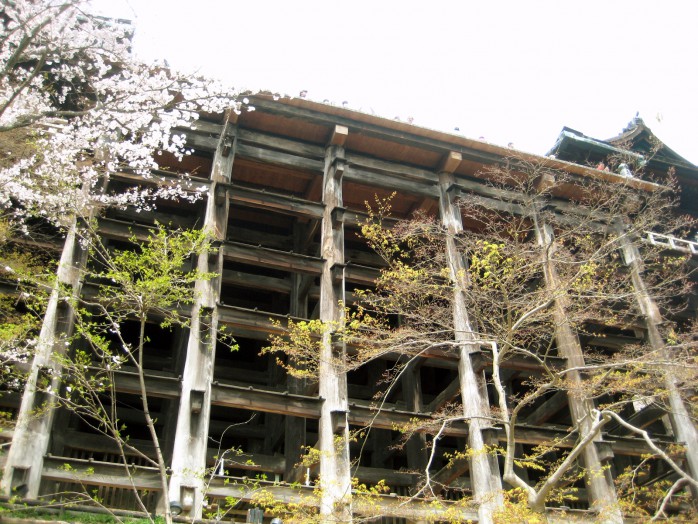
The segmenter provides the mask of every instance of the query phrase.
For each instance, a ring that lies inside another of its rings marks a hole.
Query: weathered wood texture
[[[292,417],[286,416],[284,423],[284,448],[285,462],[284,479],[288,482],[301,482],[304,472],[301,464],[307,437],[305,417]],[[298,317],[308,317],[308,303],[311,287],[310,277],[294,273],[291,277],[290,302],[289,309],[291,315]],[[294,226],[293,236],[294,250],[302,251],[307,242],[307,233],[312,227],[297,222]],[[289,375],[286,380],[289,392],[295,394],[302,394],[308,387],[307,380],[294,377]]]
[[[344,151],[341,146],[330,145],[326,150],[323,186],[323,202],[325,206],[321,230],[321,255],[324,260],[321,278],[321,293],[319,305],[320,320],[326,323],[329,328],[323,335],[319,369],[319,392],[324,401],[322,405],[319,426],[320,472],[322,492],[320,506],[321,515],[332,521],[351,522],[351,481],[349,447],[348,400],[346,373],[335,363],[343,361],[346,348],[335,345],[332,339],[332,332],[339,328],[343,320],[343,311],[340,304],[344,297],[344,277],[337,279],[332,267],[344,264],[344,227],[335,227],[332,215],[334,208],[342,205],[342,178],[345,168]]]
[[[569,323],[567,312],[568,307],[565,294],[559,292],[560,286],[559,278],[553,259],[555,244],[552,228],[536,213],[534,219],[537,242],[542,248],[541,253],[546,285],[554,295],[553,309],[555,325],[555,337],[559,354],[567,359],[568,367],[581,368],[585,365],[583,352],[577,335]],[[603,466],[597,446],[589,445],[582,452],[583,462],[586,469],[585,479],[591,507],[604,512],[606,523],[623,523],[623,517],[618,505],[614,483],[609,470]],[[592,411],[595,406],[591,400],[580,398],[571,391],[567,396],[574,423],[583,437],[589,434],[592,422]],[[573,384],[581,385],[582,381],[581,372],[574,371],[567,373],[566,377]],[[600,436],[594,440],[602,441]]]
[[[58,481],[79,482],[88,486],[96,485],[129,488],[133,485],[140,489],[157,491],[160,487],[155,468],[143,467],[134,467],[130,469],[131,477],[124,475],[124,466],[120,464],[66,458],[47,458],[44,474],[45,479]],[[211,499],[230,497],[244,501],[251,501],[256,493],[261,489],[266,489],[280,502],[297,502],[319,505],[312,495],[313,487],[299,487],[262,481],[255,483],[259,489],[252,489],[245,479],[237,477],[214,476],[209,484],[208,495]],[[360,515],[389,515],[401,518],[429,518],[433,520],[435,516],[451,507],[452,503],[446,501],[439,507],[425,503],[418,499],[411,501],[391,495],[383,495],[365,505],[357,504],[355,511]],[[453,508],[463,520],[471,520],[476,518],[476,512],[466,509]],[[70,464],[70,469],[66,468],[64,464]]]
[[[475,498],[479,505],[478,516],[481,523],[493,523],[495,509],[501,502],[502,484],[498,465],[488,451],[483,429],[488,425],[486,421],[489,415],[489,402],[482,382],[483,377],[478,375],[474,368],[470,353],[479,350],[479,344],[475,343],[476,336],[470,322],[463,293],[458,286],[465,268],[463,259],[457,248],[454,237],[462,231],[462,225],[460,211],[453,201],[452,196],[447,190],[453,182],[453,175],[443,172],[440,176],[440,212],[442,222],[448,233],[446,241],[447,257],[451,279],[454,284],[453,317],[454,338],[459,344],[459,364],[458,368],[464,417],[468,422],[468,446],[472,452],[470,462],[471,479]]]
[[[193,493],[193,504],[186,510],[192,518],[201,518],[205,493],[205,472],[211,404],[211,390],[214,368],[218,318],[216,310],[220,288],[217,280],[201,279],[195,283],[195,302],[193,307],[180,394],[180,401],[173,447],[172,472],[169,485],[168,501],[183,501],[185,489]],[[211,179],[213,184],[230,181],[235,155],[235,128],[228,125],[223,128],[215,154]],[[228,210],[228,199],[215,199],[215,188],[208,196],[203,227],[216,240],[225,239]],[[197,259],[197,268],[203,275],[212,271],[222,273],[222,257],[215,257],[213,267],[208,253],[202,253]]]
[[[218,278],[197,283],[197,303],[181,313],[192,316],[190,330],[182,330],[171,357],[152,357],[153,368],[146,371],[147,394],[157,404],[165,446],[173,455],[170,492],[162,500],[181,500],[184,489],[197,493],[189,518],[202,516],[204,467],[219,466],[210,439],[240,439],[253,463],[223,464],[227,467],[282,476],[286,480],[304,481],[305,470],[296,467],[302,445],[318,441],[323,489],[320,509],[329,521],[348,521],[365,509],[351,505],[350,474],[370,483],[386,478],[390,485],[415,488],[419,476],[381,467],[402,463],[417,471],[425,467],[431,438],[425,433],[414,435],[403,452],[394,448],[393,428],[418,421],[435,426],[435,412],[460,395],[465,419],[446,426],[431,474],[435,481],[469,489],[481,503],[477,511],[465,511],[461,517],[490,523],[502,487],[497,463],[486,451],[485,445],[506,442],[504,431],[488,427],[489,402],[484,382],[492,366],[492,354],[475,342],[461,292],[454,286],[454,348],[428,351],[408,367],[401,381],[401,391],[378,409],[369,403],[380,374],[401,355],[389,354],[370,365],[365,377],[350,383],[332,359],[357,348],[333,345],[330,334],[324,340],[319,386],[284,377],[270,358],[256,354],[270,334],[281,334],[288,319],[319,318],[337,328],[343,319],[339,302],[354,303],[353,287],[373,287],[383,262],[358,243],[360,224],[368,218],[362,201],[398,191],[396,216],[409,217],[416,209],[433,215],[437,210],[451,237],[445,247],[453,279],[465,266],[452,237],[464,233],[456,201],[462,198],[502,216],[530,217],[523,194],[486,184],[480,168],[535,159],[531,154],[514,159],[506,148],[301,100],[278,102],[259,96],[257,112],[222,118],[221,123],[202,120],[184,131],[196,153],[184,162],[170,164],[147,180],[126,171],[111,177],[115,184],[156,187],[183,183],[188,192],[206,197],[199,204],[168,202],[156,211],[110,210],[98,220],[100,234],[117,242],[146,239],[155,221],[205,228],[220,247],[218,254],[192,261],[200,270],[221,272]],[[95,475],[82,475],[88,463],[45,454],[73,450],[79,440],[84,453],[113,453],[114,445],[97,436],[66,428],[52,413],[27,420],[38,395],[32,389],[52,350],[61,351],[61,339],[70,329],[70,316],[53,300],[48,306],[39,348],[24,398],[2,395],[0,405],[19,409],[18,425],[0,436],[13,441],[2,482],[4,492],[24,482],[35,497],[41,478],[127,488],[130,484],[121,465],[97,462]],[[586,430],[585,417],[592,405],[558,392],[532,408],[516,429],[517,443],[531,446],[554,443],[569,450]],[[647,320],[647,338],[654,348],[664,347],[658,329],[661,319],[644,286],[638,252],[630,242],[623,250],[632,275],[638,303]],[[583,493],[598,510],[615,499],[596,447],[590,446],[583,458],[593,472]],[[578,336],[564,323],[565,303],[557,302],[559,357],[547,359],[555,369],[583,361]],[[688,446],[687,460],[693,475],[698,474],[697,434],[678,398],[672,398],[674,434]],[[255,350],[251,362],[235,356],[218,361],[212,345],[219,323]],[[646,454],[646,442],[609,424],[602,438],[621,460]],[[435,510],[394,497],[382,497],[376,511],[417,522],[433,517]],[[349,468],[348,430],[371,425],[375,431],[366,444],[372,467]],[[76,268],[82,255],[72,237],[67,238],[58,280],[79,289]],[[138,377],[127,367],[115,374],[115,389],[118,395],[140,395]],[[550,159],[537,159],[576,176],[602,177],[614,185],[620,177]],[[540,374],[540,365],[532,359],[515,357],[501,364],[508,374]],[[208,496],[249,498],[244,489],[213,478]],[[143,468],[132,471],[138,487],[161,491],[156,472]],[[577,207],[561,194],[547,202],[549,211],[574,218]],[[446,466],[442,451],[455,451],[455,441],[474,450],[471,458]],[[131,426],[142,424],[142,412],[121,406],[118,416]],[[591,338],[592,345],[623,346],[628,336]],[[286,486],[272,487],[281,500],[297,500],[299,493]],[[635,415],[640,424],[651,424],[662,413],[646,409]],[[420,375],[449,377],[439,389],[421,380]],[[544,224],[539,229],[539,242],[554,243]],[[548,285],[555,286],[555,267],[550,262],[546,275]],[[134,441],[146,454],[153,455],[152,442]],[[653,192],[655,185],[634,179],[634,187]],[[195,175],[183,182],[180,173],[193,165]],[[60,469],[64,461],[76,465],[77,473]],[[83,294],[93,296],[94,286],[85,284]],[[570,431],[566,408],[577,427]],[[253,415],[254,422],[231,423]],[[610,512],[608,522],[618,522],[616,513]]]
[[[42,474],[43,460],[48,450],[52,426],[56,415],[57,400],[53,395],[43,392],[42,380],[48,380],[52,391],[60,391],[62,370],[60,356],[64,355],[73,329],[74,317],[72,311],[61,294],[64,289],[72,290],[73,296],[79,296],[81,284],[81,272],[86,262],[86,253],[81,247],[79,239],[79,221],[74,218],[66,237],[59,263],[56,283],[47,304],[35,354],[25,384],[11,446],[7,456],[1,487],[3,495],[10,496],[15,489],[26,490],[26,496],[32,499],[38,496]]]
[[[624,230],[622,223],[618,221],[616,225],[616,231],[622,243],[621,248],[624,262],[629,267],[634,288],[634,293],[638,306],[644,317],[647,330],[647,339],[652,349],[659,355],[666,356],[667,360],[671,360],[664,340],[659,329],[663,319],[659,309],[649,293],[642,274],[642,264],[639,250]],[[669,399],[670,412],[669,416],[673,430],[678,442],[685,446],[688,469],[693,478],[698,478],[698,432],[684,400],[680,394],[678,380],[670,373],[666,373],[664,383]],[[698,497],[698,492],[693,494]]]

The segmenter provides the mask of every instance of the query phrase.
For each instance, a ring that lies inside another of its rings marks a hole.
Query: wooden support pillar
[[[555,327],[555,338],[559,355],[567,359],[567,365],[572,368],[585,366],[584,356],[578,336],[569,323],[567,315],[568,301],[566,295],[557,291],[560,287],[559,277],[552,256],[555,246],[552,227],[544,222],[538,212],[534,211],[533,218],[537,242],[541,248],[545,281],[548,288],[555,291],[555,299],[553,305],[553,312]],[[604,467],[597,446],[592,444],[585,447],[582,453],[582,461],[586,470],[585,477],[590,507],[604,515],[604,523],[623,523],[623,517],[619,509],[614,484],[609,469]],[[574,391],[581,389],[582,377],[580,372],[574,371],[565,374],[568,380],[572,385],[572,391],[568,393],[568,402],[573,420],[582,438],[588,434],[592,425],[592,411],[595,407],[592,400],[580,398]],[[599,435],[595,441],[603,441]]]
[[[452,174],[460,163],[460,154],[451,152],[443,162],[439,176],[440,200],[439,204],[441,220],[447,231],[446,243],[447,259],[451,278],[454,283],[453,324],[455,341],[459,343],[459,360],[458,369],[464,417],[468,420],[468,445],[472,451],[470,463],[471,480],[474,497],[478,507],[479,524],[493,523],[493,512],[502,504],[502,485],[497,459],[488,453],[483,429],[488,426],[486,420],[489,415],[489,401],[483,394],[480,378],[475,371],[470,354],[479,350],[466,307],[464,294],[459,286],[463,281],[463,273],[466,267],[455,241],[455,236],[463,230],[460,210],[453,200],[453,196],[449,189],[454,185],[455,180]]]
[[[160,440],[160,444],[165,460],[168,464],[172,463],[174,441],[176,434],[177,417],[179,410],[179,398],[163,399],[161,414],[165,418],[162,431],[162,436]],[[173,356],[170,363],[165,369],[173,372],[175,376],[180,375],[183,368],[186,355],[186,350],[189,334],[188,329],[182,326],[178,326],[174,328]]]
[[[402,379],[403,398],[404,398],[406,410],[413,412],[423,412],[424,408],[423,404],[420,371],[422,359],[412,359],[403,372]],[[412,470],[422,471],[426,468],[427,462],[427,448],[426,435],[423,433],[417,433],[408,440],[406,445],[408,468]]]
[[[284,441],[285,425],[284,416],[276,413],[263,413],[266,430],[264,440],[263,453],[266,455],[273,455],[281,442]],[[267,386],[274,388],[283,387],[285,381],[283,375],[283,370],[276,362],[274,358],[269,358],[267,369]]]
[[[183,508],[183,515],[196,519],[201,519],[203,505],[210,408],[211,383],[213,379],[218,320],[216,306],[220,291],[220,282],[215,279],[197,281],[195,285],[196,298],[193,306],[183,374],[180,401],[173,447],[172,474],[169,487],[169,503],[176,502]],[[228,123],[223,129],[214,158],[203,227],[216,240],[225,240],[229,199],[217,195],[217,182],[230,182],[236,146],[235,127]],[[211,271],[222,273],[222,253],[214,255],[203,254],[198,257],[197,265],[198,271],[207,272]]]
[[[56,409],[58,402],[52,394],[47,394],[40,383],[45,380],[50,381],[50,391],[60,391],[62,367],[55,357],[64,355],[67,349],[66,344],[72,332],[74,321],[72,309],[61,295],[61,288],[71,288],[74,296],[80,293],[81,281],[80,275],[86,261],[86,253],[80,246],[78,235],[78,220],[74,221],[66,237],[58,268],[57,281],[47,304],[35,354],[26,382],[12,441],[2,478],[2,493],[7,496],[18,493],[29,499],[35,499],[39,494],[44,458],[48,450]]]
[[[333,342],[333,332],[343,321],[343,311],[340,303],[344,297],[344,280],[343,271],[336,271],[344,264],[344,236],[343,225],[335,223],[332,218],[334,208],[342,207],[342,177],[345,167],[344,152],[343,143],[349,130],[342,126],[336,126],[331,141],[326,150],[323,186],[323,196],[324,210],[321,229],[321,255],[324,261],[321,277],[319,312],[320,320],[332,326],[323,336],[319,372],[319,396],[324,399],[319,423],[320,471],[321,493],[320,512],[324,520],[341,523],[351,521],[351,483],[347,417],[348,411],[347,373],[335,362],[343,362],[346,348]]]
[[[301,417],[295,417],[287,415],[285,419],[284,449],[285,463],[285,470],[284,481],[289,482],[302,482],[304,473],[304,469],[296,466],[300,461],[303,447],[306,443],[306,420]],[[298,273],[293,273],[291,277],[290,312],[291,316],[299,318],[307,318],[308,310],[308,286],[303,285],[306,283],[304,276]],[[303,246],[308,243],[307,226],[297,221],[294,225],[294,251],[300,253],[304,252]],[[288,392],[295,394],[304,394],[306,387],[305,380],[287,375],[287,382]]]
[[[644,317],[647,330],[647,340],[651,348],[660,355],[665,356],[667,360],[671,359],[659,328],[662,323],[662,316],[656,304],[648,290],[642,275],[643,271],[642,259],[638,248],[628,236],[619,220],[614,226],[621,243],[621,248],[624,262],[630,270],[634,289],[635,299]],[[686,447],[686,459],[688,466],[688,471],[693,478],[698,478],[698,432],[680,393],[679,386],[675,377],[670,373],[666,373],[664,379],[670,407],[669,419],[676,440]],[[694,489],[694,497],[698,497]]]

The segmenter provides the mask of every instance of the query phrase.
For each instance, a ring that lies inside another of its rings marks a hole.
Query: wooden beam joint
[[[214,199],[216,206],[220,206],[224,205],[228,197],[227,187],[216,184],[214,186]]]
[[[550,173],[543,173],[535,179],[534,183],[534,187],[538,192],[543,193],[547,191],[555,185],[555,178],[554,174]]]
[[[343,410],[334,410],[330,412],[332,426],[332,430],[334,434],[341,434],[347,426],[348,418],[348,412]]]
[[[192,389],[189,393],[189,401],[191,409],[192,414],[196,415],[200,414],[204,406],[204,400],[205,392],[200,389]]]
[[[348,136],[349,129],[345,126],[341,125],[335,125],[329,144],[330,145],[340,146],[344,146],[345,143]]]
[[[609,441],[594,441],[594,445],[596,446],[598,453],[600,462],[608,462],[612,460],[614,456],[613,447],[613,443]]]
[[[335,285],[343,281],[345,275],[345,271],[347,264],[336,263],[332,265],[331,270],[332,280]]]
[[[233,146],[233,138],[228,135],[224,137],[221,152],[223,156],[227,158],[230,154]]]
[[[462,156],[460,152],[450,151],[442,160],[439,167],[439,172],[444,173],[453,174],[460,165],[462,161]]]
[[[338,229],[344,224],[345,218],[347,211],[345,207],[336,206],[331,212],[331,218],[333,229]]]
[[[347,166],[347,163],[345,159],[340,157],[335,157],[332,162],[334,169],[334,176],[335,180],[339,180],[344,173]]]

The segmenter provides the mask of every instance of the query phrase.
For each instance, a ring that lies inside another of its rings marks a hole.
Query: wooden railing
[[[646,241],[653,245],[663,247],[674,250],[692,254],[693,255],[698,255],[698,242],[691,241],[678,238],[671,236],[648,231],[647,233]]]

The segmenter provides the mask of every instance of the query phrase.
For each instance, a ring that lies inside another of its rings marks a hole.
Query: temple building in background
[[[150,512],[168,506],[191,519],[209,516],[230,497],[240,500],[226,512],[226,520],[246,521],[253,506],[249,478],[272,491],[279,500],[292,501],[311,493],[319,475],[338,492],[321,496],[340,505],[353,478],[370,486],[384,480],[391,490],[376,497],[373,509],[384,523],[439,521],[439,510],[411,498],[429,473],[443,507],[456,507],[460,519],[480,520],[478,506],[458,506],[458,500],[483,493],[483,478],[502,487],[503,458],[491,455],[478,463],[487,473],[476,473],[471,457],[452,459],[477,441],[493,448],[507,444],[504,430],[484,421],[497,401],[491,384],[491,353],[486,345],[466,353],[454,350],[426,353],[409,365],[379,404],[373,399],[381,381],[401,357],[388,353],[348,373],[325,368],[317,382],[295,379],[276,363],[276,356],[261,353],[272,334],[279,334],[290,318],[337,321],[360,289],[371,288],[385,263],[364,241],[360,227],[367,217],[366,203],[391,196],[392,219],[408,219],[419,213],[433,218],[458,235],[499,226],[463,220],[457,202],[472,198],[500,213],[516,208],[516,195],[503,197],[482,173],[493,166],[507,165],[513,158],[563,172],[573,181],[549,198],[562,202],[575,200],[575,180],[601,180],[611,191],[624,186],[650,192],[671,173],[681,186],[680,211],[697,216],[698,169],[658,140],[639,117],[617,137],[602,141],[565,127],[547,155],[538,156],[455,135],[303,99],[279,99],[260,95],[249,98],[255,110],[223,115],[203,115],[194,128],[183,130],[192,153],[180,161],[163,153],[152,183],[172,181],[181,173],[191,173],[190,188],[207,196],[195,202],[161,201],[153,211],[109,208],[98,219],[100,233],[108,246],[123,247],[132,235],[143,236],[156,223],[210,230],[218,251],[205,262],[218,276],[200,285],[205,292],[193,306],[208,322],[163,330],[155,319],[148,324],[145,362],[148,397],[165,459],[171,471],[170,493],[161,493],[154,469],[133,453],[129,478],[113,441],[72,412],[59,408],[24,427],[11,427],[0,432],[3,453],[5,495],[18,494],[32,500],[44,494],[94,490],[105,507],[138,511],[133,492],[134,484]],[[579,461],[600,465],[598,479],[570,479],[577,488],[577,500],[549,504],[551,520],[565,512],[591,522],[607,497],[614,498],[614,481],[626,468],[638,465],[651,450],[640,436],[613,422],[606,424]],[[549,443],[568,450],[577,438],[575,415],[585,406],[573,393],[561,390],[541,396],[518,413],[517,440],[521,454]],[[698,441],[686,441],[696,428],[666,409],[639,403],[624,417],[664,446],[677,441],[687,446],[677,461],[697,478]],[[661,321],[646,302],[645,325],[598,327],[598,333],[576,333],[573,353],[555,356],[564,362],[583,360],[588,349],[596,352],[653,341]],[[119,418],[128,428],[131,443],[146,455],[155,452],[142,418],[136,375],[125,365],[114,376]],[[438,440],[438,453],[431,454],[435,430],[419,432],[402,445],[399,427],[426,420],[454,401],[468,410],[465,419],[450,423]],[[696,238],[678,238],[648,231],[640,241],[675,254],[698,255]],[[532,361],[514,358],[503,365],[503,381],[516,393],[537,370]],[[35,390],[33,402],[23,402],[23,391],[7,386],[0,397],[0,408],[15,419],[22,410],[34,410],[45,394]],[[79,246],[55,238],[56,257],[77,265]],[[47,336],[70,332],[70,316],[58,306]],[[647,483],[678,478],[673,470],[658,460]],[[240,347],[234,352],[210,342],[223,326]],[[108,181],[112,188],[127,188],[135,179],[126,173]],[[317,465],[300,463],[309,448],[318,450]],[[694,299],[678,321],[696,320]],[[349,439],[348,449],[339,452],[333,448],[336,437]],[[138,324],[121,327],[126,336],[138,337]],[[41,372],[34,372],[27,390],[40,387]],[[369,427],[370,431],[353,441],[348,434]],[[220,456],[225,449],[239,449],[239,455]],[[521,473],[534,486],[536,472]],[[90,293],[91,282],[83,282],[83,293]]]

